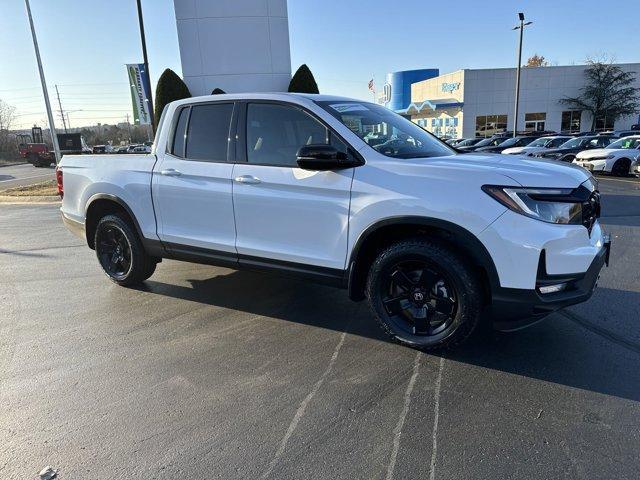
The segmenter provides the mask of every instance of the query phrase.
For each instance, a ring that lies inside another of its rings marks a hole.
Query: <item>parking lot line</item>
[[[435,386],[434,397],[434,422],[432,432],[432,451],[430,467],[430,480],[435,480],[435,471],[437,455],[437,435],[439,419],[439,409],[441,386],[442,376],[444,364],[444,357],[440,357],[438,373]]]

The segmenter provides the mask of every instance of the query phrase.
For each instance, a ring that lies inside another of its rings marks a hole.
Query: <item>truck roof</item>
[[[362,102],[362,100],[339,96],[319,94],[296,93],[282,92],[259,92],[254,93],[221,94],[213,95],[209,95],[193,97],[174,102],[178,104],[195,103],[212,101],[237,100],[279,100],[288,101],[294,100],[329,101],[339,101]]]

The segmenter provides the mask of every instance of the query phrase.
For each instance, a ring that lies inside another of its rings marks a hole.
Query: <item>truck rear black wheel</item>
[[[447,247],[429,239],[413,239],[393,244],[380,253],[372,265],[368,276],[366,292],[372,312],[384,331],[400,343],[423,350],[432,350],[452,347],[461,343],[469,337],[478,324],[482,307],[482,298],[480,285],[473,271],[461,257]]]
[[[128,221],[115,214],[105,216],[99,221],[95,233],[94,242],[97,258],[105,274],[114,282],[122,286],[128,286],[137,284],[149,278],[155,270],[156,260],[146,254],[139,237]]]

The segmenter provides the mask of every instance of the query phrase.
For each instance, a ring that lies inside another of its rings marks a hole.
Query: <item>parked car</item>
[[[142,146],[139,144],[131,144],[127,146],[127,153],[134,153],[136,148]]]
[[[609,173],[618,176],[625,176],[631,173],[640,173],[640,135],[624,137],[610,144],[603,149],[596,149],[580,152],[576,157],[573,163],[581,166],[592,172]]]
[[[511,147],[504,150],[500,153],[507,154],[523,154],[531,156],[535,153],[541,152],[552,148],[556,148],[572,138],[569,136],[550,136],[546,137],[541,137],[536,139],[527,146]]]
[[[151,151],[151,146],[143,145],[138,145],[133,149],[133,153],[150,153]]]
[[[611,136],[597,135],[572,138],[555,149],[551,149],[541,152],[534,153],[534,156],[548,159],[558,160],[566,162],[572,162],[578,153],[584,150],[599,148],[604,148],[616,139]]]
[[[476,152],[491,153],[502,153],[502,151],[508,148],[519,147],[523,147],[528,145],[538,138],[538,136],[530,135],[522,135],[513,137],[506,139],[494,146],[488,146],[479,148],[475,150]]]
[[[113,153],[113,148],[112,146],[107,144],[108,145],[96,145],[92,147],[92,153],[96,154]]]
[[[455,144],[455,148],[458,149],[462,149],[467,147],[471,147],[480,143],[484,139],[480,137],[476,138],[474,138],[462,139],[459,143]]]
[[[631,130],[623,130],[613,131],[599,132],[598,135],[604,135],[619,138],[621,138],[633,135],[638,135],[638,131],[633,129]]]
[[[481,138],[480,137],[480,141],[474,144],[470,145],[456,147],[460,152],[464,153],[471,152],[483,147],[490,146],[496,146],[505,141],[506,137],[500,136],[493,136],[495,137]]]
[[[446,143],[454,147],[467,140],[468,139],[462,138],[454,138],[446,140]]]
[[[483,313],[488,313],[497,329],[513,331],[558,309],[589,299],[601,269],[608,259],[610,243],[598,221],[599,199],[595,180],[587,171],[558,163],[476,153],[462,155],[415,124],[380,105],[346,98],[322,95],[267,93],[206,96],[168,103],[160,123],[153,154],[64,156],[57,174],[62,196],[61,218],[70,229],[86,239],[108,279],[122,286],[135,285],[149,278],[162,258],[279,272],[345,288],[352,300],[367,300],[374,318],[393,339],[412,347],[428,349],[456,346],[474,332]],[[364,141],[367,124],[393,134],[393,140],[372,147]],[[258,296],[260,291],[240,291],[236,294]]]

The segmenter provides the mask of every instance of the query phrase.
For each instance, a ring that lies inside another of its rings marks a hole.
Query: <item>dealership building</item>
[[[513,130],[516,68],[499,68],[495,69],[466,69],[440,75],[437,69],[414,70],[389,74],[380,103],[412,120],[438,136],[459,137],[489,136],[502,131]],[[585,84],[585,65],[522,68],[518,122],[518,130],[569,132],[590,131],[593,123],[589,112],[573,109],[559,101],[563,98],[579,96]],[[639,114],[618,118],[615,122],[605,117],[596,120],[596,130],[624,130],[640,122]],[[618,65],[622,70],[636,73],[636,87],[640,87],[640,63]]]

